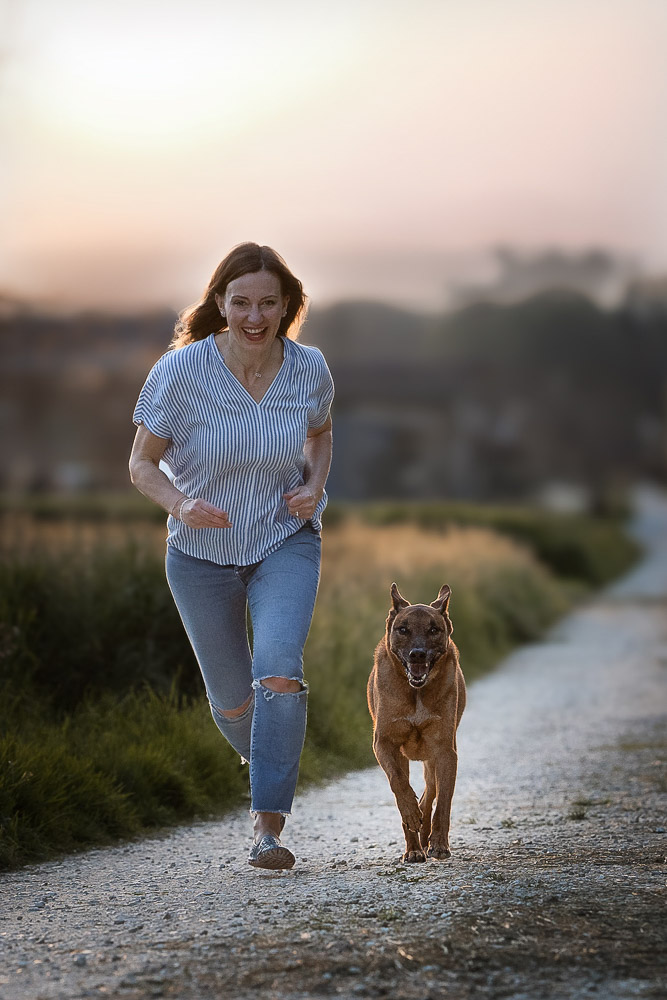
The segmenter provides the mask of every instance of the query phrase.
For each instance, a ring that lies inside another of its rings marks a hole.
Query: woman
[[[170,350],[153,367],[141,392],[133,418],[138,427],[130,461],[130,479],[141,492],[169,512],[166,566],[168,582],[201,670],[214,720],[227,740],[250,765],[251,811],[254,817],[254,841],[248,862],[257,868],[292,868],[295,856],[279,842],[286,815],[290,814],[305,732],[307,687],[303,679],[302,653],[310,625],[319,580],[321,515],[326,503],[325,484],[331,460],[331,376],[320,350],[295,343],[306,306],[301,284],[274,250],[246,242],[234,248],[218,266],[200,302],[182,312]],[[252,622],[252,654],[246,628],[246,607]],[[161,459],[173,470],[173,483],[159,467]]]

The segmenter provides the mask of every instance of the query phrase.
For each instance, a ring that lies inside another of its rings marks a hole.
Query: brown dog
[[[445,584],[432,605],[411,605],[400,594],[394,582],[391,589],[392,606],[386,621],[386,634],[376,648],[374,665],[367,684],[368,704],[374,727],[373,747],[378,762],[386,774],[400,813],[406,842],[404,862],[424,862],[426,858],[445,859],[450,856],[449,841],[450,814],[457,769],[456,731],[465,707],[466,695],[464,678],[459,664],[458,651],[451,639],[453,628],[447,612],[451,589]],[[425,790],[419,802],[409,782],[409,760],[423,760]]]

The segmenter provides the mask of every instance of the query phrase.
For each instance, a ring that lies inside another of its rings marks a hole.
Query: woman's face
[[[229,283],[224,296],[216,295],[216,302],[226,316],[231,340],[243,349],[263,348],[270,344],[276,336],[282,319],[286,311],[289,297],[281,295],[281,287],[279,277],[270,271],[261,271],[245,274]]]

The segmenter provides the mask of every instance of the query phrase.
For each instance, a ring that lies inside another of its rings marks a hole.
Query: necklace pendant
[[[262,377],[262,373],[260,372],[255,372],[254,374],[256,378],[258,378]]]

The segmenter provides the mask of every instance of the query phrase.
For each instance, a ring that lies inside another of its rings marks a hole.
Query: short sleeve
[[[327,420],[334,395],[334,386],[332,377],[323,355],[318,351],[320,364],[318,366],[318,381],[311,397],[308,414],[308,426],[313,429],[321,427]]]
[[[137,425],[144,424],[151,433],[161,438],[172,439],[172,428],[169,380],[161,358],[151,370],[139,395],[133,416],[133,422]]]

